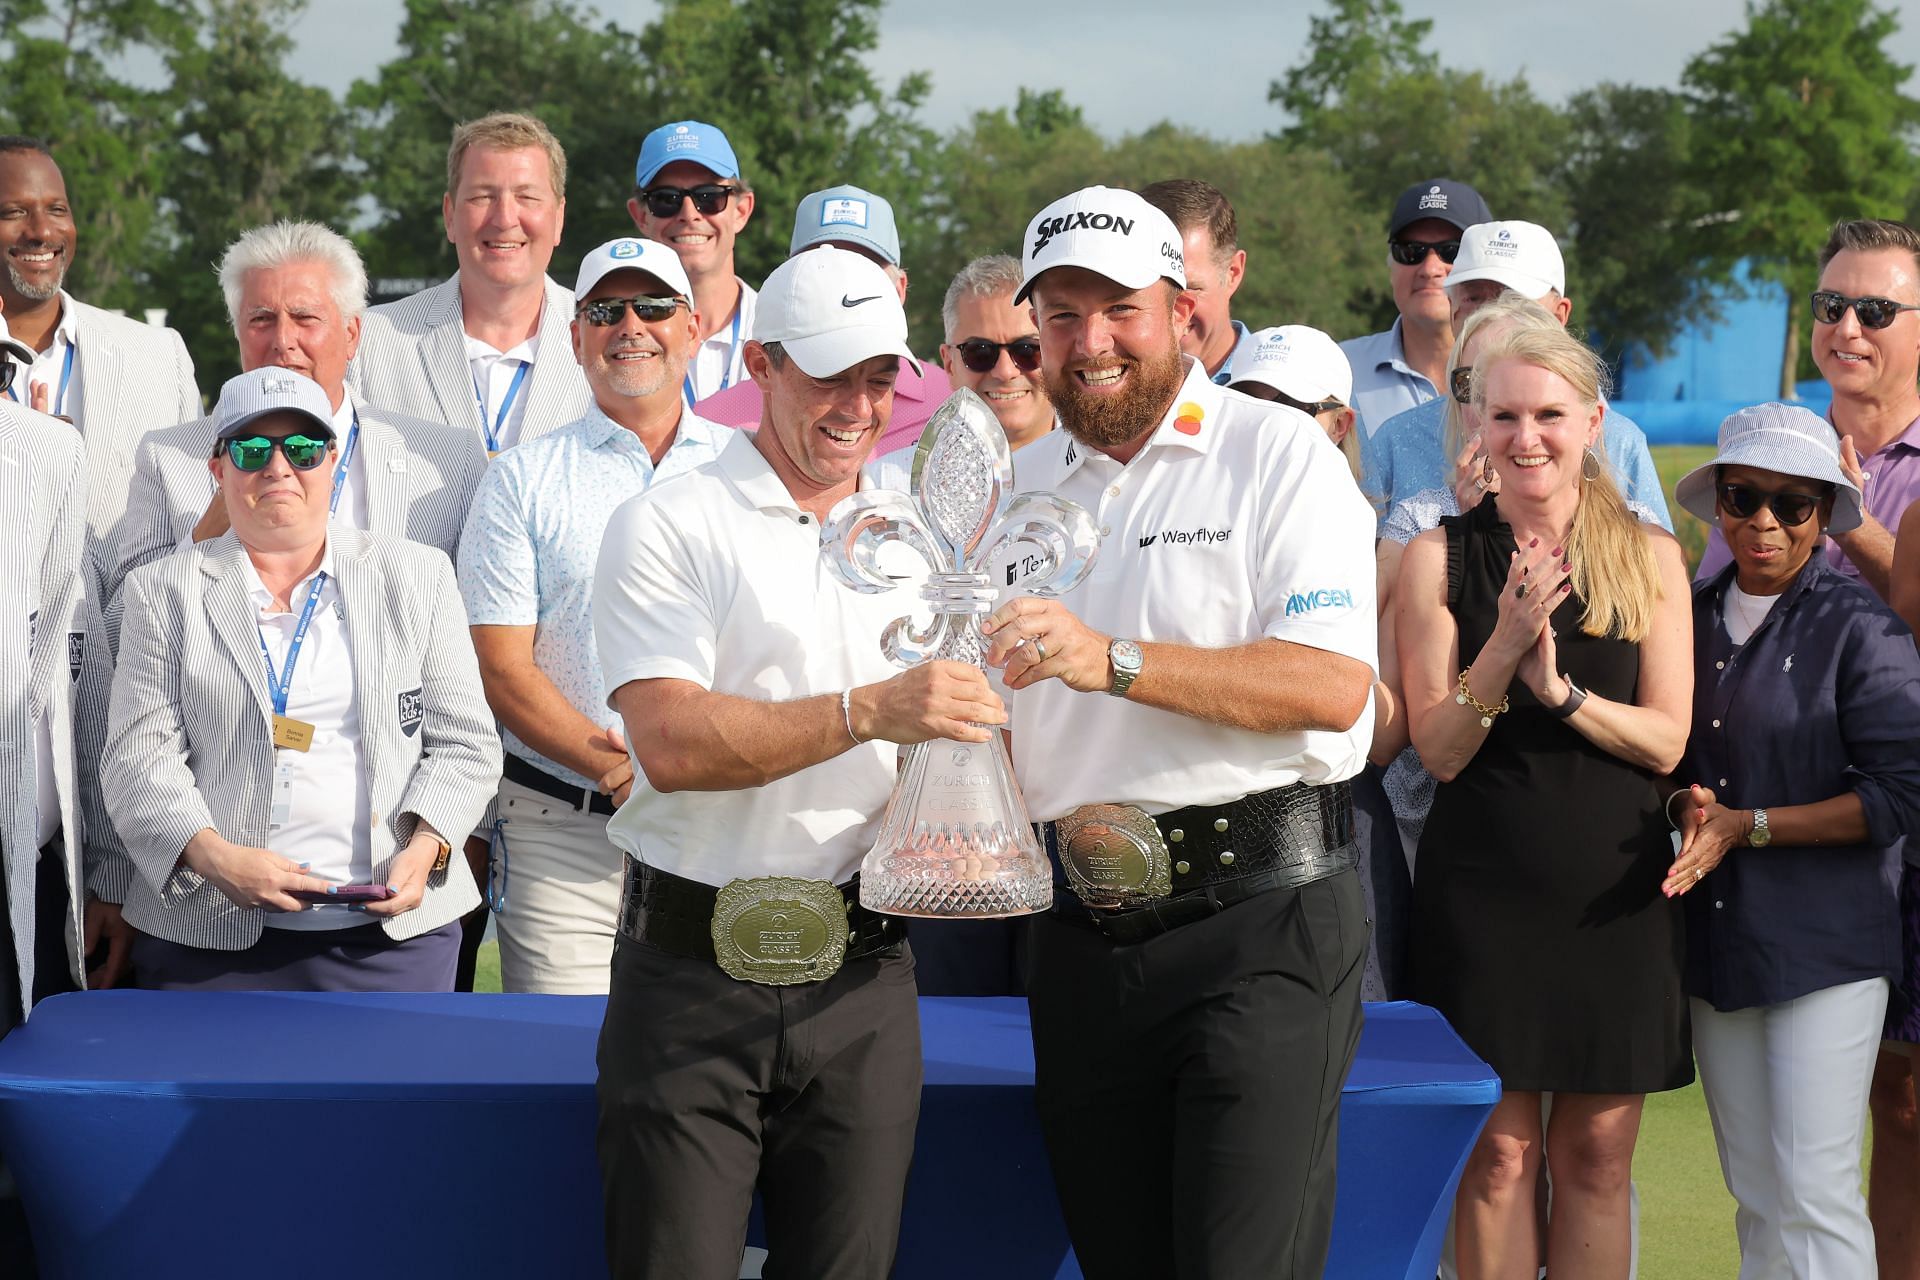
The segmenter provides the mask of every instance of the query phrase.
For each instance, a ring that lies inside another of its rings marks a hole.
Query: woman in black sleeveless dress
[[[1628,1275],[1628,1179],[1643,1093],[1684,1086],[1693,1074],[1679,977],[1683,952],[1679,906],[1661,893],[1673,854],[1653,780],[1675,767],[1687,734],[1691,685],[1690,614],[1684,561],[1672,536],[1632,518],[1596,452],[1602,417],[1598,360],[1564,331],[1514,328],[1492,338],[1480,351],[1475,381],[1488,452],[1500,474],[1500,494],[1409,544],[1403,567],[1398,629],[1413,743],[1440,784],[1418,851],[1409,970],[1413,997],[1437,1007],[1501,1076],[1504,1093],[1464,1173],[1455,1226],[1461,1277],[1532,1275],[1539,1256],[1533,1190],[1544,1148],[1555,1191],[1545,1256],[1556,1280]],[[1555,1094],[1550,1129],[1543,1136],[1540,1093]]]

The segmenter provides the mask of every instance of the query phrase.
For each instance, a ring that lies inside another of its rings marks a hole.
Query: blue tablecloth
[[[593,1133],[594,1046],[604,1001],[572,997],[98,992],[52,998],[0,1045],[0,1144],[21,1186],[47,1280],[84,1277],[596,1277],[605,1275]],[[1031,1108],[1032,1061],[1023,1000],[924,999],[926,1089],[896,1273],[899,1277],[1076,1277]],[[1339,1200],[1330,1276],[1430,1280],[1448,1200],[1474,1135],[1498,1096],[1498,1082],[1432,1011],[1410,1004],[1372,1005],[1342,1111]]]

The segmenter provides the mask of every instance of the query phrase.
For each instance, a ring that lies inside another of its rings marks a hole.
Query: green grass
[[[474,989],[475,993],[500,993],[501,987],[499,950],[496,941],[489,940],[482,944],[476,959]]]
[[[1676,535],[1686,552],[1690,570],[1697,565],[1704,550],[1708,533],[1707,525],[1680,508],[1673,498],[1674,484],[1687,472],[1711,459],[1716,451],[1710,446],[1668,446],[1651,448],[1651,453],[1662,482],[1672,516]]]

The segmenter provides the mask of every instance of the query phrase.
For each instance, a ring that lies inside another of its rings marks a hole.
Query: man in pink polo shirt
[[[909,277],[900,263],[900,246],[893,210],[885,199],[858,187],[844,184],[807,195],[797,209],[789,256],[827,244],[863,255],[882,267],[905,303]],[[896,386],[892,419],[872,454],[875,458],[917,441],[925,422],[954,388],[939,366],[929,363],[919,375],[903,364]],[[756,428],[762,415],[761,393],[757,384],[748,379],[697,402],[694,412],[710,421],[734,427]]]

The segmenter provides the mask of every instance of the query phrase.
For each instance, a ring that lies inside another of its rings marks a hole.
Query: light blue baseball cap
[[[858,245],[873,252],[891,265],[900,266],[900,247],[893,210],[886,199],[856,186],[842,185],[807,194],[797,208],[789,255],[819,244],[832,242]]]
[[[720,178],[739,178],[740,170],[735,153],[723,131],[713,125],[696,121],[681,121],[663,125],[649,133],[643,141],[636,167],[636,184],[644,189],[664,166],[677,161],[691,161],[707,169]]]
[[[335,434],[332,424],[333,407],[324,389],[303,374],[276,366],[265,366],[236,375],[223,385],[215,407],[216,441],[244,437],[258,418],[287,412],[306,420],[304,430],[333,439]]]

